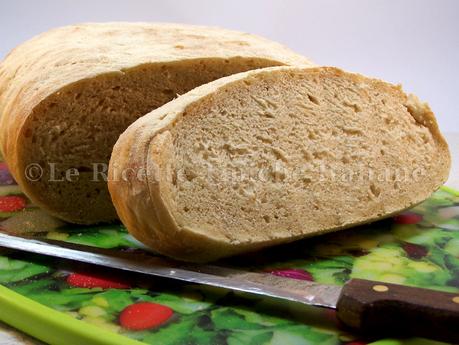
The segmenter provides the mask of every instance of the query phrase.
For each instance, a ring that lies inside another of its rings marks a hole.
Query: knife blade
[[[320,307],[336,308],[336,304],[341,291],[339,286],[324,285],[306,281],[293,281],[271,275],[258,273],[250,273],[231,268],[218,266],[189,264],[162,257],[149,254],[145,252],[129,252],[98,248],[70,243],[45,240],[39,240],[20,237],[0,233],[0,246],[2,247],[75,261],[132,272],[195,283],[271,297],[284,299]]]
[[[338,318],[343,324],[357,331],[373,335],[416,335],[443,341],[459,341],[459,292],[457,294],[359,279],[351,279],[342,287],[300,280],[284,278],[265,273],[247,272],[228,267],[186,263],[144,252],[133,252],[98,248],[59,241],[31,239],[0,233],[0,247],[48,256],[152,276],[175,279],[186,282],[206,285],[302,303],[306,305],[336,309]]]

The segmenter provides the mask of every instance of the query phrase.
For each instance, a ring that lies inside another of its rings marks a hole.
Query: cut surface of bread
[[[294,67],[275,67],[237,74],[199,87],[137,120],[121,135],[114,148],[109,167],[109,189],[119,216],[133,236],[162,254],[186,261],[207,261],[381,219],[423,201],[447,179],[450,163],[448,147],[438,129],[434,116],[427,105],[413,96],[407,96],[400,88],[381,81],[329,67],[298,68]]]
[[[86,224],[115,220],[116,216],[106,185],[106,171],[112,148],[118,137],[134,120],[197,86],[231,74],[268,66],[310,64],[307,59],[274,42],[248,34],[215,28],[169,24],[125,23],[104,23],[69,26],[49,31],[32,39],[13,50],[0,65],[0,140],[2,152],[16,180],[32,201],[54,215],[71,222]]]

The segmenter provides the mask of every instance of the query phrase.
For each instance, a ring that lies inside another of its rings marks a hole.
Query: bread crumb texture
[[[120,217],[134,236],[163,254],[188,261],[206,261],[384,218],[423,201],[447,179],[450,163],[449,151],[429,107],[412,96],[407,96],[400,88],[381,81],[327,67],[274,67],[234,75],[197,88],[136,121],[120,138],[115,147],[110,164],[110,191]],[[144,167],[149,174],[146,182],[132,177],[126,180],[118,179],[113,169]]]

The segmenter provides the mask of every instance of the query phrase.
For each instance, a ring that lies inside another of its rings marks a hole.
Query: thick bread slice
[[[221,79],[195,89],[134,122],[120,137],[113,150],[109,170],[109,189],[119,216],[133,236],[162,254],[189,261],[206,261],[322,233],[342,229],[383,218],[423,201],[446,180],[451,163],[447,145],[439,131],[434,116],[427,105],[413,96],[407,96],[400,88],[381,81],[327,67],[298,68],[294,67],[275,67],[242,73]]]
[[[53,30],[38,36],[14,49],[0,65],[0,126],[1,148],[14,177],[32,201],[55,215],[68,221],[85,224],[114,220],[116,216],[104,179],[112,148],[118,137],[134,120],[177,96],[207,82],[239,72],[267,66],[310,64],[307,59],[274,42],[248,34],[214,28],[169,24],[123,23],[106,23],[69,26]]]

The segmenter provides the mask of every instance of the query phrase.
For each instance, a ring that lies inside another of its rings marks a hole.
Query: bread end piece
[[[293,67],[276,67],[237,74],[199,87],[136,121],[123,133],[114,147],[109,169],[109,189],[119,216],[133,236],[160,253],[185,261],[204,262],[328,232],[334,231],[385,218],[421,202],[447,180],[450,164],[450,154],[430,108],[413,96],[407,96],[400,88],[378,80],[328,67],[297,68]],[[251,166],[266,173],[266,177],[235,179],[227,177],[235,172],[251,176]],[[409,172],[409,177],[397,176],[400,169]],[[300,174],[292,174],[300,166]]]

